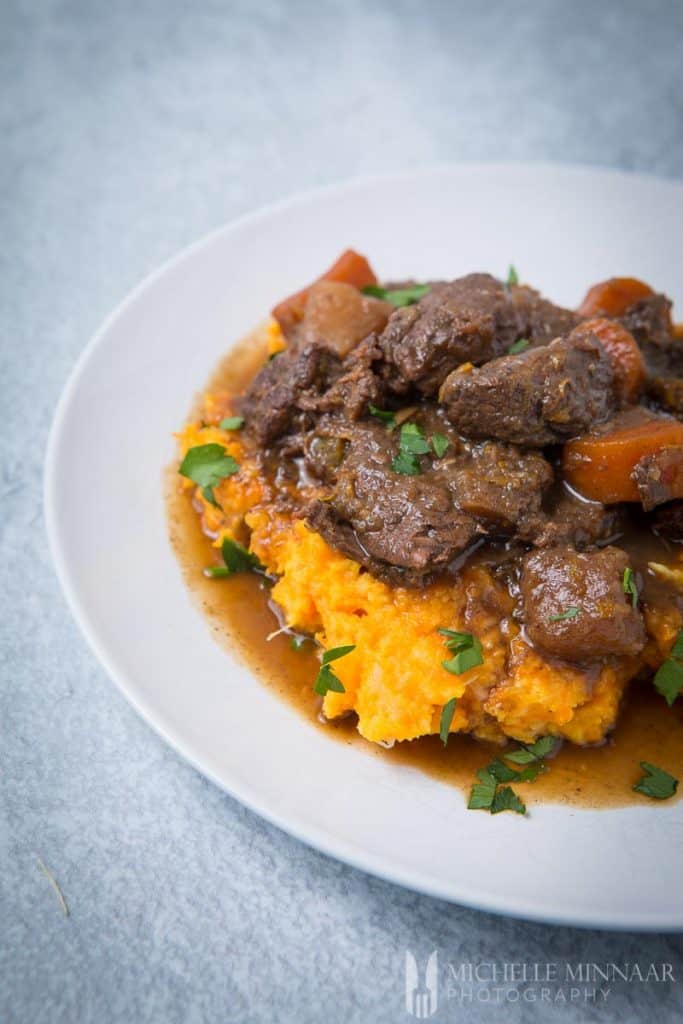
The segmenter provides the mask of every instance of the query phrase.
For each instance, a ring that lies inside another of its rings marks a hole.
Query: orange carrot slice
[[[619,397],[625,403],[632,403],[637,401],[643,389],[646,378],[646,370],[644,360],[640,349],[630,332],[614,321],[603,318],[594,318],[581,323],[574,331],[596,335],[612,360]]]
[[[623,315],[631,305],[641,299],[646,298],[654,294],[650,286],[635,278],[622,277],[624,278],[612,278],[594,285],[587,293],[578,310],[579,314],[583,316],[604,316],[617,317]]]
[[[646,456],[652,455],[666,447],[683,448],[683,423],[668,418],[656,416],[644,409],[639,409],[616,418],[613,428],[600,433],[580,437],[566,444],[563,451],[562,466],[565,478],[572,487],[586,498],[608,504],[640,501],[640,495],[632,475],[637,463]]]

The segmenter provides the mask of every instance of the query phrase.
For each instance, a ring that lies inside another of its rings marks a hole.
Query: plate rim
[[[61,542],[57,502],[58,480],[55,466],[68,410],[90,361],[116,322],[162,277],[222,235],[248,228],[274,215],[329,196],[347,194],[384,183],[427,178],[455,173],[504,172],[512,168],[582,177],[618,178],[674,187],[683,192],[683,180],[647,172],[639,172],[583,163],[576,164],[550,161],[494,160],[441,162],[387,174],[366,174],[296,192],[247,212],[216,227],[178,251],[142,278],[111,310],[79,354],[67,376],[54,409],[45,450],[43,469],[43,513],[52,564],[70,612],[92,653],[123,696],[149,728],[204,777],[247,808],[306,845],[355,868],[418,893],[480,911],[551,925],[563,925],[585,929],[649,932],[683,932],[682,915],[613,913],[591,916],[583,911],[573,913],[567,905],[554,908],[545,901],[530,907],[527,901],[504,898],[468,884],[462,888],[455,883],[447,894],[440,885],[430,886],[422,873],[395,865],[314,823],[305,823],[280,814],[266,801],[259,800],[258,790],[238,780],[230,785],[197,757],[186,742],[160,720],[151,706],[136,693],[135,686],[118,667],[97,632],[80,597]],[[581,813],[580,809],[567,809],[568,813]]]

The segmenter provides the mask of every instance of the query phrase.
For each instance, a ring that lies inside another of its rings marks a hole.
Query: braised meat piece
[[[450,420],[463,435],[470,437],[490,437],[526,446],[540,447],[561,442],[608,418],[618,405],[614,389],[614,374],[611,361],[599,340],[579,328],[566,338],[557,339],[546,346],[499,358],[478,369],[456,370],[447,377],[439,395]]]
[[[646,636],[642,615],[624,591],[624,574],[629,565],[628,555],[620,549],[612,546],[588,552],[577,552],[570,547],[546,549],[529,554],[524,561],[520,584],[527,634],[533,643],[547,653],[571,661],[578,661],[614,655],[636,655],[644,648]]]
[[[568,334],[580,321],[580,316],[575,312],[556,305],[543,297],[536,290],[524,285],[515,285],[510,289],[513,302],[520,318],[519,336],[536,345],[546,344],[556,338]]]
[[[642,299],[630,306],[620,321],[632,334],[642,351],[650,374],[662,376],[683,376],[683,341],[675,335],[672,325],[671,314],[671,302],[665,295],[657,294]]]
[[[437,430],[449,439],[449,448],[440,459],[432,452],[418,456],[419,471],[413,474],[400,473],[391,464],[399,453],[400,433],[375,422],[331,419],[321,423],[306,442],[306,462],[310,471],[333,486],[328,499],[314,503],[307,516],[309,523],[332,544],[379,576],[408,585],[418,585],[452,566],[453,561],[482,535],[512,535],[518,525],[539,512],[543,492],[552,480],[552,469],[541,456],[494,443],[472,444],[454,436],[437,413],[423,408],[415,418],[427,439]]]
[[[648,383],[648,394],[659,407],[680,419],[683,419],[683,377],[653,377]]]
[[[286,350],[267,362],[255,378],[244,400],[242,409],[248,429],[260,445],[266,446],[285,433],[291,428],[296,415],[301,409],[301,396],[319,394],[340,374],[341,364],[337,356],[323,346],[312,344],[298,352]]]
[[[648,511],[673,499],[683,498],[683,448],[670,446],[661,448],[642,457],[637,463],[632,474],[644,509]]]
[[[480,365],[505,353],[513,343],[521,337],[543,342],[569,330],[577,321],[576,315],[543,299],[532,289],[520,286],[508,287],[490,275],[477,273],[449,282],[434,283],[420,303],[395,310],[379,340],[386,363],[386,376],[392,390],[401,395],[413,388],[428,396],[434,395],[449,372],[465,362]]]
[[[436,478],[447,477],[449,489],[453,492],[459,508],[480,521],[489,535],[510,536],[528,530],[527,523],[535,521],[539,513],[542,496],[554,480],[550,464],[536,452],[523,453],[513,446],[493,442],[473,443],[461,439],[453,445],[453,453],[436,462],[434,468]]]
[[[675,501],[662,507],[658,508],[653,517],[655,531],[659,534],[674,541],[683,541],[683,501]]]
[[[314,390],[300,396],[299,403],[303,409],[320,414],[341,412],[348,418],[354,420],[367,413],[370,404],[380,406],[383,402],[385,389],[376,369],[383,355],[377,344],[377,337],[373,334],[365,339],[351,351],[340,367],[338,374],[327,389],[321,392]]]
[[[623,528],[623,512],[619,506],[607,507],[598,502],[581,500],[565,489],[546,511],[533,518],[529,519],[522,530],[518,530],[518,536],[523,540],[539,548],[560,546],[569,544],[579,550],[614,539]]]
[[[397,437],[380,424],[366,422],[354,424],[328,424],[327,429],[317,431],[309,443],[309,467],[323,478],[336,480],[330,499],[315,503],[309,512],[308,523],[331,543],[380,577],[409,585],[418,585],[440,570],[445,570],[453,559],[465,550],[482,531],[474,519],[458,509],[446,479],[437,479],[427,455],[421,458],[425,471],[415,475],[406,475],[393,471],[391,464],[398,451]]]
[[[414,386],[425,395],[434,395],[448,372],[460,364],[469,361],[478,365],[501,354],[518,338],[519,318],[508,289],[489,274],[471,274],[448,283],[436,283],[419,303],[398,309],[392,315],[379,341],[385,358],[390,387],[400,395]]]

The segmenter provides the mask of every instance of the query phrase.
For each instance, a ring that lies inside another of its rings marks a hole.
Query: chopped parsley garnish
[[[482,644],[473,634],[446,629],[438,629],[439,633],[446,638],[445,645],[454,655],[451,659],[442,661],[442,667],[453,674],[459,675],[484,662]]]
[[[489,765],[487,771],[500,783],[506,783],[515,780],[519,773],[507,765],[500,759],[497,759]]]
[[[418,475],[421,471],[418,456],[430,452],[429,443],[426,439],[422,430],[416,423],[404,423],[401,427],[399,445],[399,453],[392,461],[392,468],[395,472],[407,475]]]
[[[520,338],[511,345],[508,350],[508,354],[517,354],[523,351],[530,346],[530,342],[527,338]]]
[[[219,424],[219,428],[223,430],[232,431],[240,430],[244,423],[244,417],[239,416],[238,416],[224,418]]]
[[[372,416],[385,423],[390,430],[394,429],[396,425],[395,415],[393,411],[380,409],[372,404],[369,404],[369,410]]]
[[[498,788],[500,780],[495,772],[499,771],[498,765],[505,769],[505,765],[498,761],[486,768],[479,769],[476,774],[479,781],[473,785],[468,803],[468,809],[479,809],[488,810],[492,815],[508,810],[521,814],[526,814],[526,807],[510,787],[506,785]]]
[[[407,306],[416,303],[426,295],[430,289],[430,285],[423,285],[417,284],[401,289],[389,290],[376,285],[369,285],[363,288],[362,292],[367,295],[384,300],[397,307]]]
[[[295,635],[292,635],[290,639],[290,647],[296,651],[300,651],[309,638],[306,636],[299,634]]]
[[[440,721],[440,739],[445,746],[448,741],[449,732],[458,698],[454,697],[448,700],[442,709]]]
[[[652,799],[663,800],[671,798],[676,792],[678,787],[678,780],[667,772],[650,763],[643,761],[639,764],[645,774],[633,787],[634,791],[639,792]]]
[[[576,607],[569,607],[566,611],[556,615],[551,616],[548,621],[552,623],[567,620],[571,620],[577,617],[580,613],[580,608]]]
[[[490,809],[491,814],[496,814],[505,811],[512,811],[522,815],[526,815],[526,806],[509,786],[503,786],[495,792]]]
[[[322,658],[322,664],[315,681],[314,690],[319,695],[324,696],[330,691],[344,693],[345,689],[343,684],[330,667],[330,663],[338,659],[343,657],[355,649],[355,645],[345,645],[325,651]]]
[[[182,475],[194,481],[202,490],[202,494],[206,500],[216,507],[220,507],[214,497],[214,487],[224,479],[238,472],[240,466],[233,457],[227,453],[226,449],[220,444],[211,443],[190,448],[180,464],[178,472]]]
[[[632,568],[627,567],[624,571],[622,584],[624,593],[632,598],[632,604],[633,608],[636,608],[638,603],[638,590],[635,577],[635,574]]]
[[[451,443],[445,435],[438,433],[434,433],[431,437],[431,443],[434,453],[437,458],[441,458],[445,453]]]
[[[427,441],[421,428],[416,423],[406,423],[401,426],[400,437],[400,447],[402,451],[417,455],[427,454],[430,450],[429,442]]]
[[[671,649],[669,656],[660,667],[654,677],[654,684],[658,693],[664,697],[670,707],[683,689],[683,628],[678,634]]]
[[[511,264],[509,267],[508,272],[507,279],[506,283],[508,287],[519,284],[519,278],[515,267]]]
[[[532,744],[524,744],[519,749],[503,755],[507,760],[515,764],[526,765],[539,761],[549,753],[555,745],[556,739],[550,736],[546,736],[540,738]]]
[[[522,783],[534,781],[547,768],[541,760],[555,744],[553,737],[543,737],[537,741],[509,753],[504,753],[485,768],[477,771],[478,782],[473,785],[468,805],[468,809],[485,809],[495,814],[508,810],[521,814],[526,814],[526,806],[513,790],[506,784],[510,782]],[[520,769],[511,767],[506,761],[525,766]]]
[[[515,770],[505,763],[500,759],[496,759],[493,763],[488,766],[488,771],[501,783],[513,781],[522,782],[532,782],[538,775],[538,774],[545,770],[545,766],[539,761],[529,764],[520,770]],[[504,754],[503,757],[509,756]]]
[[[279,349],[270,353],[267,358],[266,362],[269,363],[273,361],[276,358],[281,355],[284,349]]]
[[[416,455],[401,451],[392,461],[391,465],[393,471],[405,475],[419,475],[421,472],[420,463]]]
[[[498,784],[496,778],[492,775],[488,769],[484,768],[479,770],[475,773],[480,782],[473,784],[468,803],[468,809],[483,809],[490,810],[492,806]]]
[[[223,578],[241,572],[258,570],[263,571],[264,567],[256,556],[239,543],[229,538],[224,538],[221,547],[221,554],[225,565],[208,567],[204,571],[205,575],[214,578]]]
[[[416,423],[407,422],[401,426],[398,455],[394,457],[391,464],[393,471],[407,475],[418,475],[421,471],[419,456],[433,452],[437,458],[442,457],[449,446],[450,442],[444,434],[434,433],[428,441],[423,431]]]

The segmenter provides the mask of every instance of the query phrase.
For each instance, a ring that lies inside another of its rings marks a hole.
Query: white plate
[[[45,488],[46,515],[54,560],[71,609],[96,655],[140,714],[191,763],[241,801],[306,842],[359,867],[415,889],[483,909],[544,920],[592,926],[658,930],[683,928],[683,888],[680,884],[683,804],[593,812],[550,806],[535,808],[529,818],[467,812],[461,793],[408,768],[397,766],[327,739],[279,701],[211,639],[207,625],[189,599],[167,539],[160,473],[173,455],[172,437],[221,354],[266,315],[273,302],[313,278],[349,244],[367,254],[382,277],[450,277],[481,268],[504,275],[510,262],[553,299],[573,306],[589,283],[614,274],[638,275],[683,302],[683,185],[597,170],[531,165],[488,164],[446,167],[391,178],[362,181],[301,196],[240,220],[194,245],[145,281],[106,322],[80,358],[59,404],[49,443]]]

